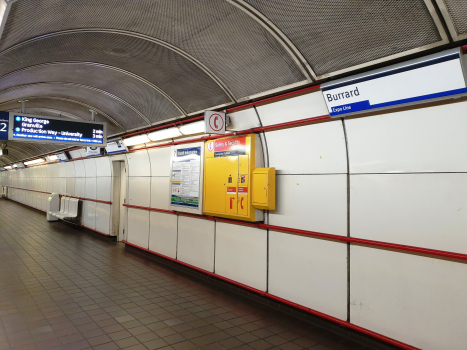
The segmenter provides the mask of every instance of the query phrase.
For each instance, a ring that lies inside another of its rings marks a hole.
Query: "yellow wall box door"
[[[256,168],[262,166],[263,160],[261,146],[258,136],[251,134],[245,135],[228,137],[209,141],[205,144],[204,213],[209,215],[248,221],[259,221],[263,220],[263,211],[253,208],[251,187],[252,175],[252,171]]]
[[[275,181],[276,175],[275,168],[258,168],[253,171],[253,206],[256,208],[266,210],[275,210]]]

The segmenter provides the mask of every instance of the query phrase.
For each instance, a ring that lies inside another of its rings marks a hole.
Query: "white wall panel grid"
[[[99,200],[106,201],[110,201],[111,199],[111,190],[112,178],[110,177],[97,177],[97,183],[96,181],[97,186],[96,191],[96,199]]]
[[[151,171],[151,176],[170,176],[171,166],[170,162],[172,153],[172,147],[168,146],[166,147],[162,147],[150,149],[148,150],[148,154],[150,159]],[[143,176],[141,175],[134,175],[137,176]]]
[[[126,154],[128,160],[129,176],[132,177],[147,177],[151,176],[151,168],[148,153],[146,150],[139,150],[141,151],[136,151]]]
[[[66,163],[62,162],[60,163],[58,163],[58,177],[64,178],[67,177],[67,167]]]
[[[169,257],[175,259],[177,254],[177,241],[178,219],[177,215],[155,212],[150,212],[150,226],[149,249],[155,252]]]
[[[269,159],[269,166],[276,168],[277,173],[282,174],[317,174],[340,173],[347,173],[347,157],[344,132],[342,122],[338,120],[328,122],[268,132],[265,134],[267,142]]]
[[[279,175],[276,179],[276,211],[270,211],[269,218],[269,223],[272,225],[306,230],[338,235],[347,235],[347,175],[343,174],[339,175]]]
[[[67,162],[65,163],[66,169],[66,177],[68,178],[72,178],[76,177],[75,165],[74,163],[76,162]]]
[[[151,177],[151,203],[150,205],[152,208],[169,210],[169,203],[171,194],[170,189],[170,177]]]
[[[464,231],[467,226],[467,174],[459,173],[426,173],[422,174],[385,174],[351,175],[350,180],[350,235],[354,237],[433,249],[449,251],[467,254],[467,236]]]
[[[349,147],[350,173],[393,173],[416,172],[467,172],[467,140],[465,136],[467,132],[467,119],[465,115],[467,108],[467,101],[459,102],[432,107],[422,108],[361,118],[349,119],[345,121]]]
[[[76,179],[74,178],[67,178],[66,181],[66,195],[71,196],[75,196],[75,185]]]
[[[94,202],[84,200],[82,204],[82,225],[92,229],[96,229],[96,203]]]
[[[257,110],[263,126],[267,126],[292,121],[299,120],[321,116],[330,114],[329,113],[322,94],[319,90],[314,92],[305,94],[282,100],[257,106]]]
[[[129,203],[127,204],[145,207],[150,207],[151,183],[151,177],[128,177],[129,191]]]
[[[245,226],[217,222],[216,226],[215,273],[230,279],[263,291],[267,291],[267,231],[261,229]]]
[[[136,245],[143,248],[148,249],[149,247],[149,211],[130,208],[128,208],[128,233],[127,238],[128,242]]]
[[[84,197],[87,198],[92,199],[96,199],[97,190],[96,187],[97,185],[96,178],[86,178],[85,181],[85,192]]]
[[[100,232],[106,234],[110,234],[110,223],[111,207],[109,204],[101,203],[96,203],[96,225],[95,229]]]
[[[178,244],[177,259],[184,262],[208,271],[213,272],[214,268],[214,245],[215,225],[214,221],[183,216],[178,216]]]
[[[339,242],[317,239],[309,237],[295,235],[274,231],[269,231],[269,293],[346,321],[347,315],[347,244]]]
[[[76,177],[86,177],[86,173],[85,169],[84,162],[83,160],[76,160],[78,161],[73,161],[73,162],[75,166],[75,171]]]
[[[465,349],[467,342],[466,322],[467,306],[467,264],[404,253],[351,245],[351,264],[350,321],[355,324],[422,349]]]
[[[111,171],[111,166],[110,162],[109,157],[97,157],[99,158],[94,158],[96,165],[96,176],[99,177],[108,177],[112,176]]]
[[[55,180],[59,183],[59,193],[62,194],[66,194],[67,190],[66,191],[66,186],[67,178],[60,178]]]
[[[96,177],[97,173],[97,169],[95,159],[91,158],[92,159],[87,159],[83,160],[84,165],[85,169],[86,177],[88,178],[92,178]]]
[[[81,197],[86,198],[85,195],[85,185],[86,179],[84,178],[76,178],[75,183],[75,196],[77,197]]]
[[[227,128],[227,130],[237,131],[246,130],[262,126],[261,125],[259,119],[254,108],[248,108],[244,109],[227,114],[230,118],[230,124]]]
[[[73,151],[69,151],[68,153],[72,159],[77,158],[81,158],[82,156],[80,152],[78,151],[80,150],[71,150]]]

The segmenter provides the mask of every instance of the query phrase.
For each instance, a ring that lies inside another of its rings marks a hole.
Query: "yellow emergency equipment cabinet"
[[[261,145],[258,135],[253,134],[233,136],[206,142],[205,147],[204,182],[204,213],[208,215],[223,217],[233,219],[249,221],[259,221],[263,220],[263,211],[254,208],[252,200],[252,174],[254,169],[264,166]]]
[[[276,186],[275,182],[276,174],[275,168],[258,168],[253,170],[253,199],[253,206],[258,209],[269,210],[275,210],[275,198]]]

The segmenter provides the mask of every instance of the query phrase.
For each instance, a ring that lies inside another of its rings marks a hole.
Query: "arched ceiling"
[[[26,113],[90,120],[89,108],[98,112],[97,120],[107,121],[110,135],[146,127],[166,121],[198,114],[205,110],[219,108],[306,85],[345,73],[448,44],[451,36],[455,40],[464,35],[467,18],[463,5],[456,5],[456,0],[387,0],[383,1],[369,0],[131,0],[16,0],[11,6],[0,42],[0,110],[19,110],[19,99],[27,99]],[[23,159],[26,151],[13,151],[15,160]],[[450,32],[446,33],[438,13],[442,13]],[[11,162],[12,156],[0,158],[4,162]],[[30,149],[35,156],[40,151]]]

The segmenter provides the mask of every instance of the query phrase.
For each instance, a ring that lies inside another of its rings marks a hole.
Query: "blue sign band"
[[[467,93],[467,88],[458,89],[437,93],[403,99],[377,104],[371,106],[369,100],[361,101],[354,103],[333,107],[330,116],[353,113],[365,110],[369,110],[373,109],[414,102],[430,99],[433,99],[448,96],[465,93]]]
[[[19,138],[30,139],[50,141],[72,142],[83,143],[88,143],[103,144],[103,139],[97,139],[81,138],[61,136],[51,135],[43,135],[24,133],[14,132],[13,135],[14,138]]]

